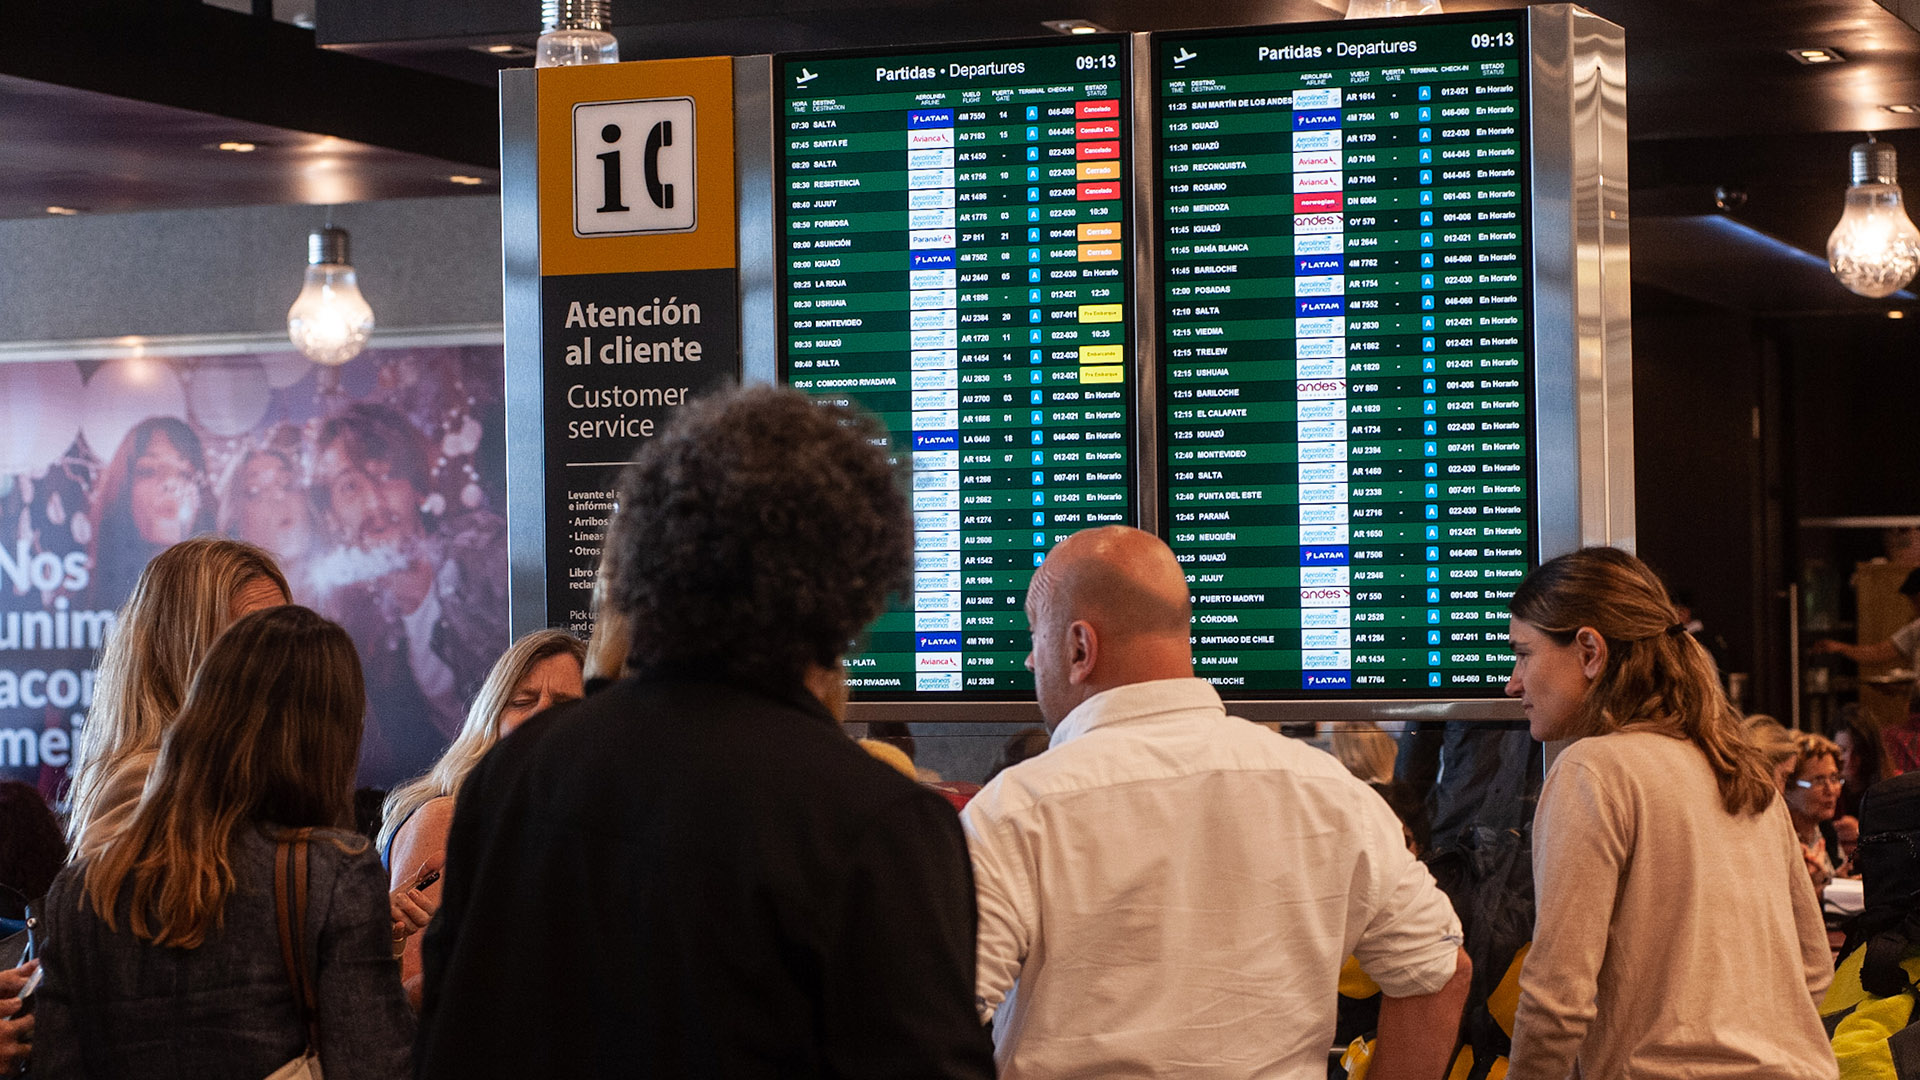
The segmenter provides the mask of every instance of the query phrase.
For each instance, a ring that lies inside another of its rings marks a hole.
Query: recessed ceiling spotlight
[[[1058,33],[1074,35],[1083,35],[1107,32],[1105,28],[1088,20],[1078,19],[1044,21],[1043,25]]]
[[[74,216],[82,213],[82,210],[75,208],[60,206],[49,206],[45,208],[45,212],[50,215],[61,216]]]
[[[1920,104],[1912,103],[1903,103],[1880,106],[1885,111],[1898,114],[1920,114]]]
[[[466,175],[452,175],[447,178],[453,183],[468,186],[474,186],[484,184],[484,178]]]
[[[239,153],[249,153],[254,151],[258,148],[256,143],[244,141],[226,141],[217,144],[216,149],[223,151]]]
[[[1896,320],[1905,318],[1905,311],[1900,309],[1893,309],[1886,312],[1886,318]]]
[[[1838,49],[1819,47],[1788,49],[1788,54],[1798,62],[1804,65],[1818,65],[1842,63],[1846,62],[1846,58]]]
[[[469,46],[471,50],[492,56],[498,59],[520,59],[535,56],[535,50],[529,47],[512,43],[498,42]]]

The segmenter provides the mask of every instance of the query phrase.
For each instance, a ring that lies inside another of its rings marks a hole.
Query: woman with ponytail
[[[1814,1004],[1833,976],[1822,916],[1768,761],[1721,690],[1710,656],[1687,632],[1659,578],[1640,560],[1614,548],[1588,548],[1548,561],[1524,581],[1509,606],[1515,666],[1505,693],[1520,698],[1534,738],[1565,743],[1542,787],[1532,834],[1537,911],[1534,941],[1521,974],[1509,1080],[1564,1080],[1568,1077],[1832,1079],[1838,1073]]]

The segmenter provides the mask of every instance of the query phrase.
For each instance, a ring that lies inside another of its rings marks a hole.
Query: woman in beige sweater
[[[1535,739],[1578,740],[1559,754],[1542,789],[1532,836],[1537,909],[1534,943],[1522,969],[1509,1080],[1562,1080],[1567,1077],[1824,1080],[1838,1075],[1815,1005],[1832,974],[1820,909],[1765,755],[1745,736],[1740,717],[1724,697],[1707,654],[1686,632],[1659,578],[1635,557],[1611,548],[1589,548],[1553,559],[1524,581],[1510,605],[1515,667],[1505,692],[1521,699]]]

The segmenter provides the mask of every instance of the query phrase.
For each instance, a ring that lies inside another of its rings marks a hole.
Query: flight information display
[[[1131,172],[1129,42],[1124,36],[1096,36],[948,50],[789,55],[776,58],[776,139],[781,375],[789,384],[823,398],[858,403],[881,418],[911,470],[916,549],[912,596],[877,621],[848,665],[848,684],[863,696],[1019,697],[1031,692],[1024,594],[1034,569],[1054,542],[1089,525],[1135,522],[1132,436],[1131,236],[1127,235]]]
[[[1161,355],[1162,506],[1168,537],[1193,586],[1195,665],[1229,697],[1480,697],[1498,694],[1511,668],[1505,602],[1536,560],[1531,380],[1527,44],[1523,13],[1154,36]]]

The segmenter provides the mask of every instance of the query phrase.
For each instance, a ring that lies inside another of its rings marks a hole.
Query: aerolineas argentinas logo
[[[574,183],[574,231],[580,237],[690,231],[696,226],[695,102],[689,97],[576,104],[573,110]]]

